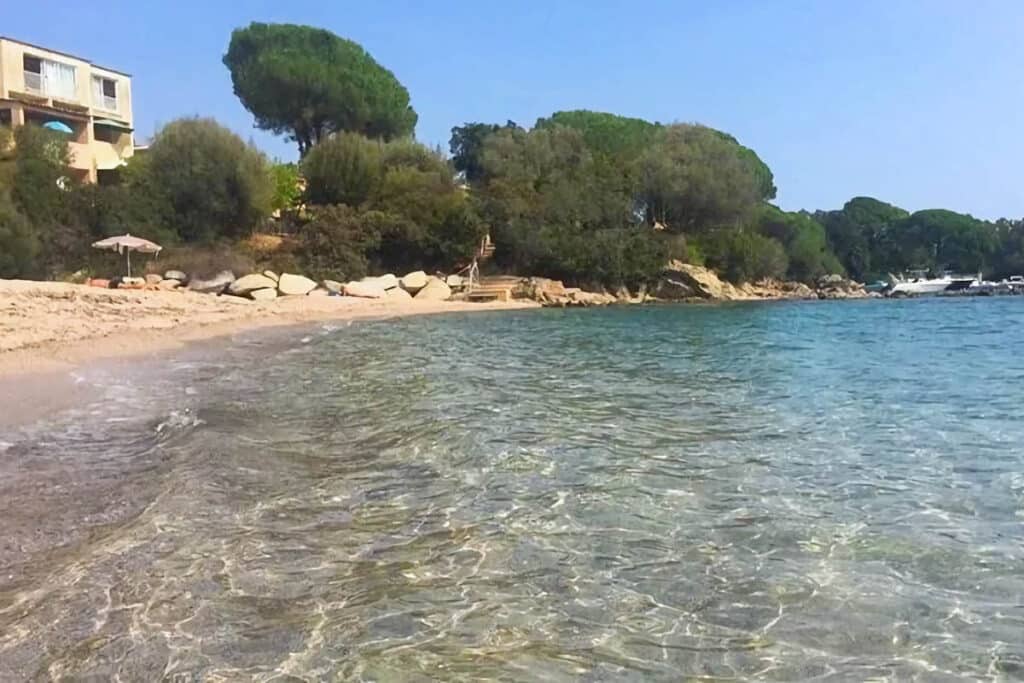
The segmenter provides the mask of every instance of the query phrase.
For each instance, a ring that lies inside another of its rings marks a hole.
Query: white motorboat
[[[888,296],[905,296],[934,295],[957,292],[964,292],[978,285],[981,281],[980,276],[972,276],[954,275],[945,273],[937,277],[929,277],[925,271],[912,271],[911,276],[898,278],[890,276],[891,287],[888,292]]]

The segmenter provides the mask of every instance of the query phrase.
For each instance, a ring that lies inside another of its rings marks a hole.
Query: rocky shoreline
[[[546,307],[577,307],[664,302],[678,302],[683,303],[772,300],[825,300],[873,298],[879,296],[866,291],[863,285],[837,275],[824,276],[812,287],[804,283],[770,279],[737,285],[721,280],[716,273],[708,268],[674,261],[668,265],[655,285],[650,288],[643,287],[633,291],[622,287],[613,292],[605,290],[590,291],[565,286],[561,281],[536,277],[523,277],[509,287],[511,298],[535,301]]]

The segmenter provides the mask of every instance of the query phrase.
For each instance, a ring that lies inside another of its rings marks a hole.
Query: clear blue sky
[[[700,122],[729,132],[759,153],[775,172],[779,203],[786,209],[836,208],[853,195],[872,195],[910,209],[949,208],[987,218],[1024,215],[1024,0],[736,0],[617,2],[602,0],[548,0],[541,2],[350,2],[341,0],[124,2],[8,2],[1,13],[0,33],[83,56],[134,75],[136,126],[142,138],[176,116],[211,115],[254,141],[272,156],[289,159],[296,155],[290,143],[252,129],[252,119],[233,96],[228,73],[220,62],[232,29],[254,20],[316,24],[362,44],[409,88],[419,118],[418,139],[447,147],[450,127],[469,121],[531,123],[555,110],[581,108],[608,111],[660,121]]]

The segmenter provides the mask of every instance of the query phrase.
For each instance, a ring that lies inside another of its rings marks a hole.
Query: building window
[[[26,91],[42,94],[52,97],[68,100],[77,100],[76,83],[76,70],[74,66],[25,54],[23,58],[23,66],[25,86]]]
[[[117,111],[118,107],[117,96],[117,83],[115,80],[98,76],[93,76],[92,80],[93,90],[93,105],[109,111]]]

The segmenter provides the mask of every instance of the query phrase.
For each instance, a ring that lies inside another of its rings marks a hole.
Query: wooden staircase
[[[479,264],[493,258],[496,247],[487,233],[482,239],[469,269],[468,279],[469,283],[466,292],[466,299],[472,301],[486,301],[490,300],[507,301],[512,300],[512,291],[518,283],[518,278],[504,278],[498,277],[480,278],[479,273]]]

